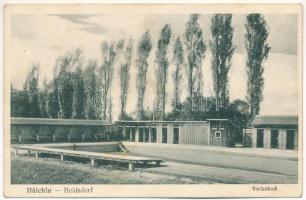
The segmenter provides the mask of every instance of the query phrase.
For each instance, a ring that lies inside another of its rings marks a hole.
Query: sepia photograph
[[[193,4],[100,4],[96,5],[76,4],[53,5],[45,4],[13,4],[4,6],[4,189],[6,197],[69,197],[104,197],[108,196],[143,197],[217,197],[268,196],[297,197],[302,194],[302,47],[302,6],[298,4],[227,5]],[[236,188],[235,193],[222,191],[226,187]],[[212,189],[208,191],[204,188],[215,187],[215,195]]]

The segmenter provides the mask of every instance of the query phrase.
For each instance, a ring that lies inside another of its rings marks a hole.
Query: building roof
[[[117,121],[117,123],[122,124],[143,124],[160,123],[166,124],[179,123],[207,123],[209,121],[228,121],[228,119],[207,119],[207,121],[181,121],[183,120],[179,121],[167,121],[155,120],[157,121],[149,120],[138,120],[140,121],[134,120],[136,121],[130,120],[121,120]]]
[[[35,124],[40,125],[82,125],[93,126],[110,125],[112,124],[108,122],[103,120],[92,120],[74,119],[58,119],[40,118],[18,118],[12,117],[11,120],[11,124],[27,124],[31,125]]]
[[[155,120],[157,121],[149,120],[138,120],[140,121],[134,120],[136,121],[130,120],[120,120],[116,122],[119,123],[126,123],[137,124],[152,123],[207,123],[207,121],[165,121]]]
[[[207,121],[229,121],[229,119],[207,119]]]
[[[253,126],[268,125],[298,125],[298,116],[294,115],[256,115],[252,123]]]

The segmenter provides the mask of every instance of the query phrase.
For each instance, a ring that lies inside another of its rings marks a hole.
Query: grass
[[[41,158],[37,159],[32,157],[22,156],[16,157],[12,155],[11,166],[11,183],[14,184],[185,184],[208,183],[207,180],[195,179],[172,175],[158,174],[137,170],[133,172],[128,172],[126,166],[110,165],[99,165],[94,167],[89,165],[89,163],[82,161],[84,162],[67,161],[61,162],[56,158]]]

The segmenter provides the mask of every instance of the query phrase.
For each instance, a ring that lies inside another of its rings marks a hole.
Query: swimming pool
[[[133,171],[136,164],[142,164],[146,165],[153,162],[156,166],[160,166],[160,163],[165,161],[157,158],[141,157],[128,154],[128,150],[126,148],[122,143],[118,142],[114,142],[110,143],[108,142],[106,143],[71,143],[59,144],[37,145],[15,145],[11,147],[15,150],[15,155],[18,156],[18,152],[23,151],[27,151],[30,157],[34,152],[37,159],[42,154],[60,155],[60,161],[64,161],[64,157],[68,157],[83,158],[90,160],[91,165],[96,165],[96,160],[102,160],[115,162],[120,163],[127,163],[128,165],[129,171]]]
[[[59,149],[69,150],[80,151],[90,152],[105,153],[110,153],[110,152],[114,153],[118,153],[123,152],[121,148],[119,147],[118,143],[98,144],[92,143],[94,144],[85,144],[79,143],[75,143],[73,144],[60,145],[52,146],[47,146],[48,148]]]

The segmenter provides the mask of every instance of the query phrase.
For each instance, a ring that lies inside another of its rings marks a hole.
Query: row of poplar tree
[[[94,60],[83,63],[80,49],[57,58],[53,71],[53,77],[51,81],[44,81],[42,90],[38,88],[39,70],[39,65],[34,64],[25,81],[23,90],[16,90],[11,85],[11,115],[18,117],[67,118],[82,119],[103,119],[112,120],[112,107],[111,88],[114,70],[114,66],[119,62],[120,70],[120,120],[129,118],[126,110],[130,76],[133,55],[136,57],[137,79],[137,108],[136,113],[137,119],[145,119],[144,99],[147,83],[147,77],[148,67],[154,65],[147,62],[152,49],[152,43],[150,34],[147,30],[142,36],[135,48],[132,38],[127,41],[121,40],[114,42],[103,41],[101,46],[102,52],[102,61],[100,65]],[[173,112],[179,110],[184,102],[181,102],[181,84],[183,76],[187,78],[188,96],[185,101],[195,103],[194,98],[203,97],[203,81],[202,66],[206,51],[209,47],[212,53],[212,64],[214,94],[212,102],[214,111],[226,110],[230,106],[229,97],[229,86],[228,73],[231,67],[231,60],[234,52],[232,18],[232,14],[215,14],[211,20],[211,31],[212,37],[209,44],[205,44],[202,30],[198,21],[200,15],[192,14],[185,25],[185,31],[182,38],[178,36],[175,40],[170,59],[168,57],[168,49],[172,33],[170,24],[166,24],[161,31],[155,54],[155,61],[157,66],[156,75],[156,96],[153,113],[157,119],[165,119],[166,96],[170,93],[166,89],[168,74],[168,69],[171,62],[176,66],[172,76],[174,87],[172,104]],[[263,61],[267,58],[270,48],[267,43],[268,32],[266,22],[261,14],[248,14],[246,22],[245,46],[247,54],[246,70],[247,74],[247,89],[246,104],[248,108],[248,114],[251,120],[260,110],[260,103],[263,99],[262,92],[264,83],[263,74],[264,70]]]

